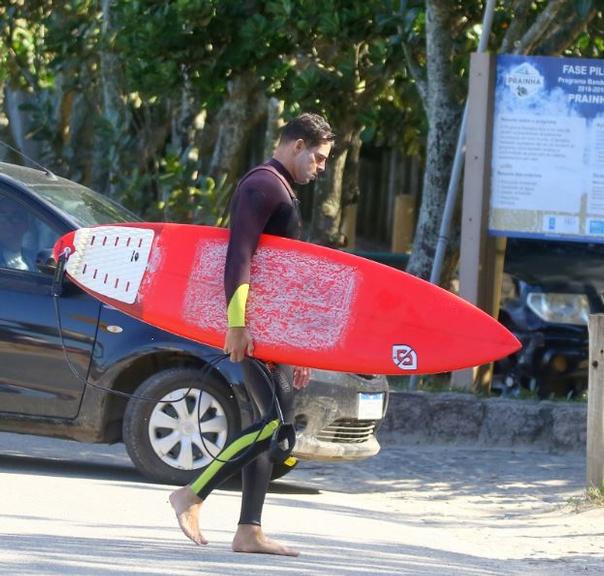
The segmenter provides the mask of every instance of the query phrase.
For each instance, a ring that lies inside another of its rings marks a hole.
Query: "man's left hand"
[[[293,385],[295,389],[299,390],[305,388],[308,384],[310,380],[310,368],[304,367],[294,367],[293,380]]]

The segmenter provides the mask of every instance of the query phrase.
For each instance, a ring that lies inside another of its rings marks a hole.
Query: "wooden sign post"
[[[602,489],[604,482],[604,314],[598,314],[589,316],[589,367],[588,390],[587,431],[587,488]]]
[[[505,238],[489,237],[487,233],[491,171],[491,147],[493,123],[493,100],[495,65],[495,56],[484,53],[476,53],[471,55],[468,119],[466,145],[459,273],[460,281],[460,296],[496,317],[499,309],[499,298],[506,243]],[[454,388],[467,389],[484,381],[490,381],[492,366],[488,365],[474,370],[470,369],[454,372],[451,383]]]

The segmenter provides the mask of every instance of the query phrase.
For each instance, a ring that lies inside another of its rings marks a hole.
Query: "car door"
[[[53,273],[41,271],[35,261],[43,250],[49,250],[60,235],[66,231],[65,226],[43,207],[7,189],[0,189],[0,412],[52,417],[72,418],[77,415],[84,388],[96,331],[100,304],[70,283],[56,303],[51,295]],[[57,313],[62,321],[62,331],[58,326]],[[66,360],[65,351],[72,366]]]

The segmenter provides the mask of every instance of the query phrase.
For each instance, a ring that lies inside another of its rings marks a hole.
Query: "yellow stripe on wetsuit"
[[[269,422],[258,433],[258,430],[248,433],[234,441],[218,455],[217,459],[207,466],[201,475],[190,485],[192,490],[198,494],[205,486],[231,458],[235,456],[241,451],[251,445],[271,437],[280,424],[280,420],[276,419]]]
[[[249,290],[249,284],[242,284],[237,288],[230,301],[227,309],[228,327],[245,327],[245,316],[246,306]]]

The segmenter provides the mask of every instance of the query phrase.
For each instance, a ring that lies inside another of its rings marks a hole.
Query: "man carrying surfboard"
[[[246,324],[246,305],[250,284],[251,261],[262,233],[299,239],[302,223],[297,197],[293,189],[293,184],[307,184],[323,171],[333,145],[334,135],[327,121],[319,115],[304,113],[284,125],[277,148],[269,161],[251,170],[239,182],[231,204],[230,235],[225,267],[225,290],[227,305],[228,326],[224,348],[233,362],[242,362],[245,386],[257,409],[260,419],[225,448],[194,482],[173,492],[170,500],[184,534],[199,545],[208,543],[199,530],[199,514],[203,503],[212,490],[238,470],[242,469],[242,505],[239,523],[232,545],[233,551],[277,554],[297,556],[298,551],[267,538],[261,529],[261,514],[272,471],[271,439],[283,423],[291,425],[293,402],[293,388],[303,388],[308,382],[310,370],[279,365],[263,365],[251,359],[254,351],[253,338]]]

